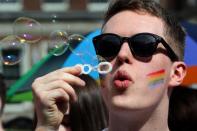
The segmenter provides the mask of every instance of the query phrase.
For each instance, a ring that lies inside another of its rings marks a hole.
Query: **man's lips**
[[[115,88],[120,89],[125,89],[129,87],[129,85],[130,81],[128,80],[114,80],[114,84]]]
[[[118,71],[115,75],[113,81],[114,87],[118,89],[124,89],[128,88],[130,84],[132,81],[131,77],[128,75],[126,71]]]

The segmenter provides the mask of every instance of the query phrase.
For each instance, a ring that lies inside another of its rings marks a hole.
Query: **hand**
[[[32,87],[34,97],[36,113],[37,117],[37,129],[52,130],[58,130],[59,127],[63,119],[65,113],[68,112],[69,102],[77,100],[77,96],[72,86],[81,86],[79,87],[85,86],[85,82],[78,77],[77,76],[81,74],[81,69],[78,65],[74,67],[63,68],[58,70],[57,70],[38,78],[33,82]]]

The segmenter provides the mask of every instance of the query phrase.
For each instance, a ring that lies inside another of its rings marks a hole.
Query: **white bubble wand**
[[[77,64],[77,66],[80,66],[82,71],[81,74],[86,74],[86,75],[90,73],[92,71],[96,71],[100,74],[103,75],[107,74],[112,71],[112,66],[110,62],[100,62],[98,65],[94,66],[93,66],[90,64]]]

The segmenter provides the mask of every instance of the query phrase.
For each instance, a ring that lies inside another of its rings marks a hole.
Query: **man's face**
[[[158,51],[150,58],[140,58],[136,59],[131,52],[127,42],[124,42],[119,52],[115,58],[110,61],[113,67],[113,71],[104,77],[103,77],[101,82],[102,86],[103,95],[109,109],[117,113],[120,109],[124,109],[126,112],[132,110],[148,109],[155,106],[165,97],[167,97],[167,90],[172,63],[166,54]],[[152,33],[160,36],[164,38],[163,32],[164,28],[162,20],[156,17],[150,15],[146,13],[137,13],[130,11],[122,11],[111,18],[105,25],[103,29],[103,33],[113,33],[123,37],[129,37],[139,33]],[[166,50],[160,43],[157,47]]]

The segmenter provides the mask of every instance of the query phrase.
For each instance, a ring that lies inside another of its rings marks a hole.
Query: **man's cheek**
[[[160,87],[160,85],[164,83],[165,71],[164,69],[160,69],[162,70],[157,70],[150,73],[146,75],[148,80],[148,84],[149,88],[153,89],[154,88]]]

